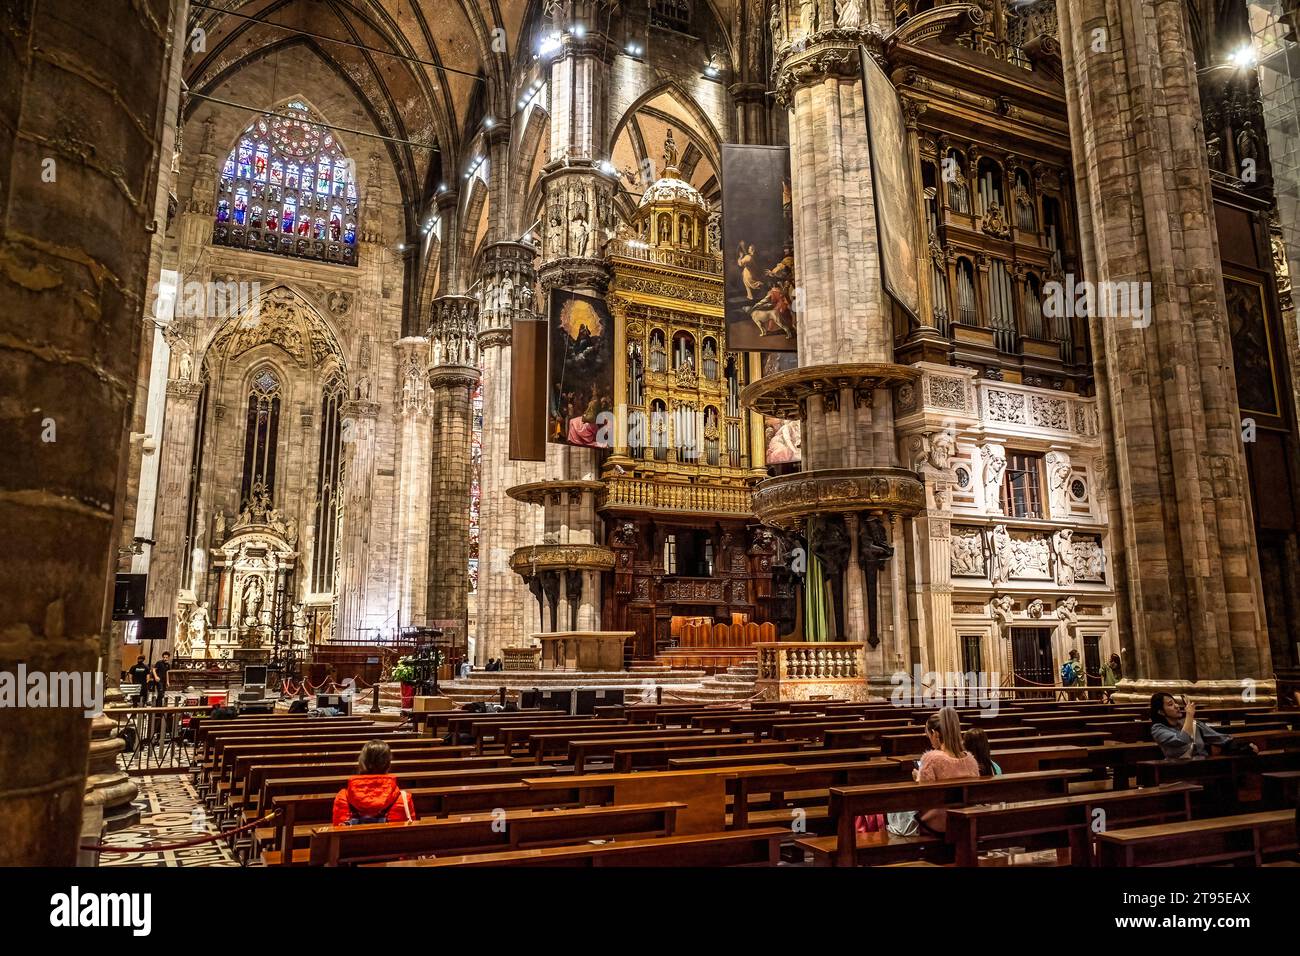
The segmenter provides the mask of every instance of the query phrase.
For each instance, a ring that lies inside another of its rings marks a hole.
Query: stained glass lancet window
[[[279,254],[355,265],[358,210],[355,168],[332,131],[318,124],[305,104],[291,101],[281,112],[261,116],[244,131],[222,167],[216,200],[213,243]]]

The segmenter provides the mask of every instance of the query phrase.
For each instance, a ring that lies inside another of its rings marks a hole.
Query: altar
[[[624,646],[626,641],[635,637],[635,631],[561,631],[533,634],[534,639],[542,643],[541,670],[620,671],[624,670]]]

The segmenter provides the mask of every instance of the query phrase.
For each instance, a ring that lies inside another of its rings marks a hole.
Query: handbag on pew
[[[878,832],[886,829],[887,823],[885,814],[878,813],[869,815],[857,816],[855,819],[855,829],[857,833],[869,833]]]

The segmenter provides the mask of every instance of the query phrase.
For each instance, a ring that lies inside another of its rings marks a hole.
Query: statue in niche
[[[863,13],[862,0],[836,0],[835,4],[836,10],[837,26],[841,29],[855,30],[861,27]]]
[[[495,307],[498,309],[511,309],[515,307],[515,288],[511,276],[507,273],[501,277],[499,290],[496,290],[496,298]]]
[[[1072,473],[1072,467],[1069,455],[1059,451],[1048,452],[1045,460],[1049,489],[1050,512],[1052,517],[1067,517],[1070,511],[1069,496],[1069,486]]]
[[[260,624],[264,593],[262,581],[259,576],[254,575],[249,577],[245,583],[242,594],[242,616],[245,626],[251,627]]]
[[[673,137],[673,130],[670,128],[667,133],[664,149],[665,168],[676,169],[679,158],[679,153]]]
[[[308,623],[303,603],[294,604],[292,619],[292,644],[306,644],[306,632]]]
[[[984,501],[986,513],[1001,514],[1003,510],[1001,495],[1002,477],[1006,467],[1006,455],[1005,448],[998,444],[991,443],[983,446],[980,453],[984,464]]]
[[[1067,625],[1067,627],[1077,623],[1077,606],[1078,600],[1075,596],[1070,596],[1057,603],[1055,611],[1056,616]]]
[[[218,546],[224,542],[226,533],[226,517],[223,510],[219,509],[214,513],[213,522],[213,531],[212,542],[213,546]]]
[[[1075,578],[1074,554],[1071,529],[1059,529],[1052,535],[1052,547],[1055,559],[1056,583],[1063,587],[1073,586]]]
[[[209,623],[209,612],[207,602],[200,602],[191,612],[187,625],[190,648],[206,647],[206,633]]]
[[[1208,164],[1211,169],[1221,172],[1223,171],[1223,158],[1221,145],[1222,141],[1218,134],[1210,136],[1207,140],[1207,152]]]
[[[297,526],[297,522],[293,517],[289,517],[285,522],[284,537],[291,548],[296,548],[298,535]]]
[[[1250,121],[1246,121],[1236,137],[1237,156],[1239,163],[1246,160],[1257,161],[1259,157],[1259,138]]]
[[[193,359],[189,350],[185,349],[181,354],[179,362],[179,379],[186,382],[191,381],[193,372]]]
[[[991,543],[990,550],[992,559],[990,573],[990,580],[995,585],[1005,583],[1009,580],[1015,566],[1014,546],[1006,525],[999,524],[994,527],[991,534]]]
[[[800,4],[800,24],[804,34],[811,34],[815,32],[817,28],[817,19],[818,15],[817,4],[817,0],[799,0]]]
[[[551,256],[562,256],[566,254],[565,241],[565,217],[563,207],[557,195],[557,201],[552,205],[548,222],[549,226],[548,242]]]

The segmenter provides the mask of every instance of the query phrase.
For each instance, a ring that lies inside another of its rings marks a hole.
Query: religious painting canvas
[[[793,229],[789,152],[786,147],[723,144],[722,149],[723,183],[723,251],[728,349],[738,351],[795,351],[797,327]]]
[[[585,447],[611,448],[613,435],[614,349],[614,321],[602,299],[553,289],[550,304],[547,438],[548,442]]]
[[[892,82],[864,47],[860,47],[869,152],[872,170],[872,192],[876,230],[880,254],[882,282],[886,292],[908,315],[914,323],[919,322],[920,294],[917,266],[917,208],[911,172],[905,152],[892,144],[906,142],[906,128],[898,95]]]

